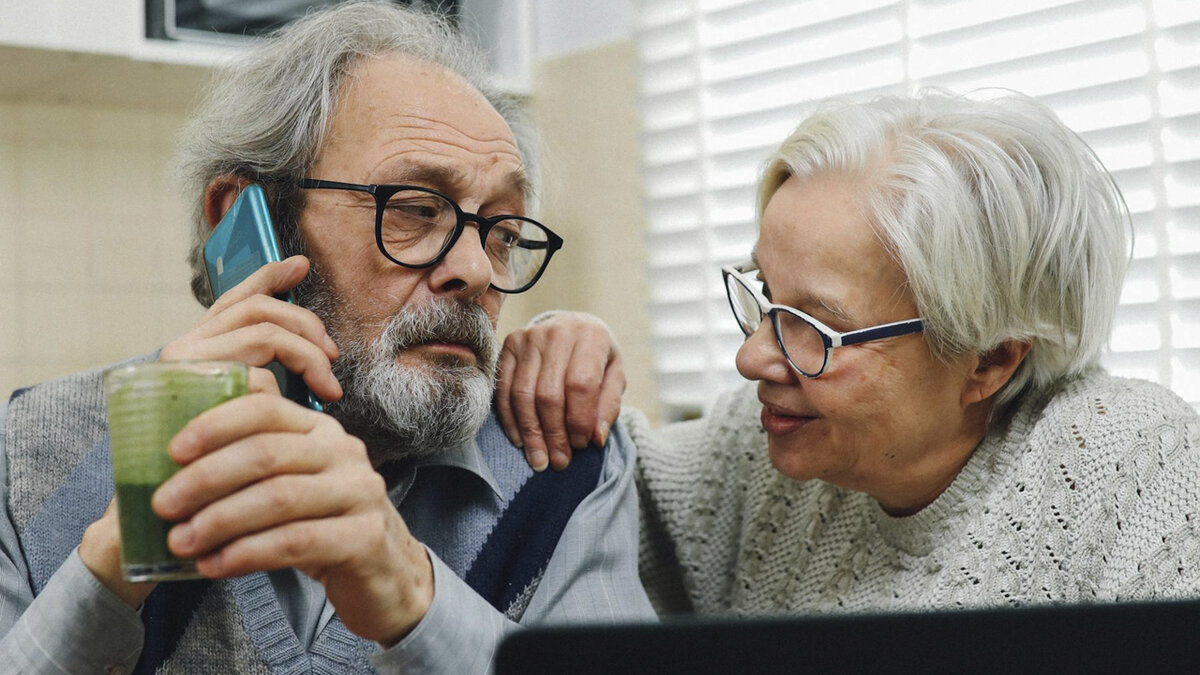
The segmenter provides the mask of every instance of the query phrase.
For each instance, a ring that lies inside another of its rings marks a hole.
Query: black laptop
[[[1072,605],[921,613],[829,615],[763,619],[669,619],[657,624],[580,625],[532,628],[511,633],[499,646],[495,665],[495,675],[562,673],[569,675],[740,673],[750,674],[807,673],[1200,673],[1200,600],[1145,603]]]

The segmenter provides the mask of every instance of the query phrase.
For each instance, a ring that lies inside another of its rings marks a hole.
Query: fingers
[[[508,399],[514,421],[528,461],[536,471],[542,471],[548,466],[550,457],[542,431],[535,398],[542,355],[534,348],[520,355],[509,379],[507,400]],[[505,349],[510,345],[506,340]]]
[[[242,361],[254,366],[264,366],[276,360],[290,371],[301,375],[311,390],[324,400],[336,400],[342,396],[341,386],[332,372],[331,364],[326,352],[307,339],[272,322],[262,322],[235,328],[209,339],[192,341],[186,346],[187,359],[232,359]],[[174,360],[179,350],[168,352],[165,348],[161,358],[165,360]]]
[[[598,446],[604,446],[607,442],[609,431],[619,416],[620,412],[621,399],[626,386],[626,381],[623,368],[623,360],[620,355],[614,353],[605,372],[600,388],[598,399],[596,425],[591,437],[592,442]]]
[[[385,645],[394,645],[418,623],[428,610],[433,598],[433,566],[424,547],[411,536],[397,512],[384,500],[385,509],[344,514],[337,517],[294,521],[244,536],[197,560],[197,570],[206,577],[215,578],[238,576],[256,571],[293,567],[323,584],[328,598],[348,629],[364,638]]]
[[[252,366],[263,366],[276,360],[290,371],[300,374],[311,390],[323,400],[337,400],[342,394],[340,385],[332,374],[331,363],[338,355],[337,347],[327,333],[322,321],[312,311],[273,297],[289,290],[303,279],[308,270],[308,260],[301,256],[295,256],[282,262],[266,264],[215,302],[200,323],[185,335],[165,346],[159,355],[162,360],[201,359],[226,359],[243,361]],[[274,391],[257,378],[251,384],[263,391]]]
[[[172,459],[184,467],[159,487],[152,500],[154,510],[166,520],[177,521],[189,517],[202,507],[247,485],[281,473],[314,473],[342,459],[365,459],[365,450],[331,456],[325,445],[303,441],[305,435],[328,436],[340,434],[342,428],[332,419],[282,399],[264,394],[252,394],[225,403],[201,414],[186,425],[172,440],[168,447]],[[322,434],[321,426],[329,428]]]
[[[538,471],[548,465],[560,470],[569,464],[573,449],[580,449],[592,442],[605,443],[608,430],[616,419],[625,382],[622,362],[610,332],[600,319],[585,314],[564,312],[508,335],[502,352],[497,393],[497,414],[510,439],[524,448],[528,462]]]
[[[321,425],[330,424],[340,428],[332,418],[276,398],[261,394],[251,394],[224,403],[202,413],[194,418],[173,438],[168,447],[172,459],[182,465],[187,465],[199,457],[256,433],[286,432],[295,433],[309,433]]]
[[[600,344],[587,340],[576,344],[569,357],[571,362],[564,368],[566,409],[565,414],[566,428],[571,449],[582,449],[590,443],[597,425],[601,388],[607,365],[602,356],[609,353],[607,339]]]
[[[265,368],[251,367],[249,371],[248,393],[264,393],[274,395],[279,395],[280,393],[278,382],[274,374]]]
[[[267,263],[250,275],[240,283],[227,291],[214,301],[207,314],[216,315],[248,298],[258,294],[269,296],[277,296],[289,291],[303,280],[309,270],[309,260],[303,256],[292,256],[283,261]]]
[[[381,476],[373,472],[344,469],[333,473],[313,474],[285,474],[251,484],[247,487],[214,502],[171,530],[167,540],[173,552],[181,556],[198,557],[214,551],[243,537],[296,522],[338,517],[344,514],[365,510],[364,496],[385,492]]]
[[[513,375],[517,364],[517,359],[513,351],[521,348],[513,344],[517,339],[512,334],[505,338],[505,342],[501,352],[498,367],[495,398],[498,417],[502,428],[509,441],[516,447],[524,447],[513,411],[511,396]]]
[[[336,345],[328,335],[322,322],[312,311],[271,296],[256,294],[214,315],[208,317],[192,330],[183,344],[188,344],[212,338],[239,328],[259,324],[270,324],[275,325],[312,343],[330,360],[336,359],[338,353]]]
[[[570,358],[561,353],[564,344],[560,343],[543,357],[537,378],[536,391],[533,398],[536,406],[535,414],[549,457],[550,466],[558,471],[565,467],[570,463],[572,447],[568,435],[566,423],[566,388],[567,368]]]
[[[168,541],[176,554],[192,557],[211,552],[241,537],[296,521],[329,517],[350,512],[380,499],[386,504],[386,489],[381,476],[371,468],[362,442],[346,434],[333,419],[270,395],[256,394],[229,401],[196,417],[173,439],[169,447],[173,459],[185,465],[156,491],[151,504],[161,518],[182,523],[173,528]]]

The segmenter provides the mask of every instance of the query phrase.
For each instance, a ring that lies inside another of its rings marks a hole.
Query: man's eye
[[[492,238],[506,246],[512,247],[518,240],[520,234],[515,231],[505,228],[496,227],[492,229],[490,234]]]
[[[391,209],[404,216],[429,220],[437,219],[440,214],[441,210],[437,205],[431,204],[410,203],[394,204]]]

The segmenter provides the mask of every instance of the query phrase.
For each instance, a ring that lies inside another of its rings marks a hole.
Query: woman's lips
[[[773,435],[785,435],[793,432],[817,418],[813,416],[798,414],[764,403],[761,414],[761,423],[764,430]]]

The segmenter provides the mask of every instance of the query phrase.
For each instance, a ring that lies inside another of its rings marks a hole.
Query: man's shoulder
[[[503,484],[513,479],[522,483],[536,475],[559,482],[583,479],[595,486],[602,482],[623,475],[632,473],[637,450],[636,446],[622,421],[614,422],[604,446],[592,445],[581,450],[574,451],[572,461],[564,471],[549,470],[538,474],[530,467],[521,448],[512,444],[504,433],[494,411],[489,416],[476,436],[476,442],[486,462],[503,490]]]
[[[103,377],[105,372],[121,365],[153,360],[157,356],[157,352],[137,356],[118,363],[110,364],[70,374],[13,390],[7,400],[9,408],[17,407],[19,409],[29,405],[70,407],[92,403],[98,397],[102,398]]]

